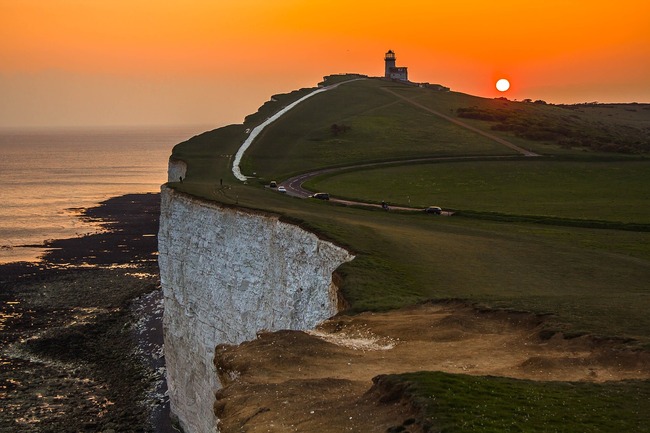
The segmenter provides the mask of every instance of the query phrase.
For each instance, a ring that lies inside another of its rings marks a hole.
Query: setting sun
[[[504,92],[507,91],[510,87],[510,83],[507,79],[501,78],[503,79],[499,79],[496,83],[496,87],[500,92]]]
[[[447,2],[408,1],[396,9],[389,0],[348,2],[341,0],[277,1],[143,0],[132,2],[109,0],[78,1],[0,0],[0,127],[33,126],[156,124],[238,124],[270,95],[313,85],[329,74],[352,72],[375,76],[383,74],[383,53],[392,48],[397,54],[397,64],[408,67],[408,78],[415,83],[436,83],[456,91],[484,97],[505,96],[514,99],[540,99],[553,103],[650,101],[650,32],[647,25],[650,1],[622,0],[614,9],[609,1],[567,2],[541,0],[518,2],[514,0]],[[498,79],[516,79],[506,90],[494,88]],[[433,27],[431,17],[443,17]]]

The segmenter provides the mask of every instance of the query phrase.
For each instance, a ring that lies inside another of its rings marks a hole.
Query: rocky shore
[[[160,194],[137,194],[113,198],[83,212],[83,218],[96,222],[101,228],[98,232],[84,237],[52,241],[47,244],[49,251],[39,263],[14,263],[0,266],[0,432],[152,432],[163,433],[175,431],[169,420],[164,378],[164,364],[160,318],[162,311],[157,261],[157,238]]]

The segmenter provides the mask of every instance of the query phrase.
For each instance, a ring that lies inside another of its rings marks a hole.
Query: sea
[[[95,232],[97,228],[79,218],[82,210],[96,205],[109,198],[126,194],[156,192],[167,179],[167,165],[173,146],[214,126],[179,126],[172,127],[34,130],[0,130],[0,264],[18,261],[36,262],[44,253],[43,242],[53,239],[63,239]]]

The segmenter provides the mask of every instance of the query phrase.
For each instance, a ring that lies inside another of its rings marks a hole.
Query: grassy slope
[[[581,149],[615,149],[637,153],[650,152],[650,104],[583,104],[563,106],[515,102],[502,99],[477,98],[466,94],[451,92],[432,97],[415,89],[401,89],[402,94],[414,96],[417,101],[429,107],[451,115],[461,110],[469,109],[481,113],[499,116],[505,120],[485,121],[462,117],[462,120],[477,127],[494,132],[510,130],[507,134],[514,143],[542,153],[573,153]],[[535,137],[534,141],[523,137]]]
[[[554,327],[575,334],[586,332],[606,336],[632,338],[645,345],[650,344],[650,288],[650,233],[500,222],[461,218],[437,218],[419,213],[405,214],[340,207],[327,203],[295,199],[262,188],[254,181],[245,186],[233,180],[228,161],[245,137],[245,130],[274,110],[300,96],[292,93],[268,104],[245,125],[236,125],[210,132],[175,147],[173,157],[189,162],[189,172],[183,184],[174,183],[170,186],[204,198],[277,213],[353,250],[358,258],[338,269],[345,278],[342,290],[354,311],[391,309],[427,299],[459,298],[490,306],[554,314]],[[444,155],[513,155],[511,150],[412,108],[379,88],[387,84],[401,92],[413,92],[420,102],[449,114],[466,103],[503,103],[452,93],[443,93],[369,80],[347,84],[308,100],[270,128],[251,148],[244,173],[255,171],[266,180],[325,166],[344,165],[375,160],[402,159]],[[534,161],[512,161],[518,173],[512,184],[520,187],[518,179],[533,179],[546,170],[567,177],[580,162]],[[446,165],[448,178],[471,179],[497,175],[501,163],[455,163]],[[600,204],[578,207],[594,178],[589,178],[572,194],[563,194],[560,207],[570,215],[593,214]],[[498,133],[519,145],[546,154],[593,157],[594,153],[524,140],[502,132]],[[481,202],[460,184],[449,186],[449,199],[458,200],[458,206],[473,209],[473,203],[480,203],[483,210],[498,191],[483,191],[487,196]],[[354,179],[362,195],[384,198],[386,177],[380,173],[374,178]],[[544,178],[537,183],[536,199],[527,205],[508,193],[499,197],[499,207],[525,213],[544,194]],[[616,189],[627,193],[644,176],[644,161],[632,161],[618,170],[631,176]],[[408,179],[391,187],[401,198],[418,188]],[[620,385],[621,399],[634,399],[639,395],[638,384]],[[352,126],[347,133],[334,138],[329,127],[334,123]],[[640,200],[635,218],[647,222],[647,203]],[[392,177],[415,177],[410,168],[400,167]],[[626,199],[621,193],[622,206],[633,210],[638,195]],[[616,157],[614,162],[599,162],[611,170],[627,162]],[[615,407],[604,411],[605,419],[619,417]],[[545,179],[556,189],[563,185],[562,178]],[[475,120],[474,125],[489,131],[487,123]],[[602,400],[598,393],[587,394],[595,403]],[[421,196],[422,204],[439,204]],[[429,166],[415,167],[421,175]],[[599,214],[603,218],[620,218]]]
[[[365,80],[346,84],[342,88],[327,92],[312,98],[271,125],[251,147],[246,158],[253,172],[266,179],[286,177],[290,175],[328,166],[337,166],[376,161],[451,155],[512,155],[513,151],[410,105],[381,90],[379,86],[401,87],[401,85],[386,83],[376,80]],[[335,136],[331,133],[332,124],[341,124],[351,127],[348,132]]]
[[[646,282],[650,280],[650,233],[508,223],[450,218],[434,218],[418,214],[398,214],[346,208],[285,197],[262,188],[235,183],[229,168],[230,158],[244,139],[251,122],[206,133],[175,147],[173,157],[190,162],[184,184],[171,184],[179,189],[213,200],[280,213],[353,250],[360,257],[340,270],[347,276],[343,290],[353,311],[394,308],[426,299],[456,297],[497,306],[557,314],[558,321],[581,331],[613,336],[631,337],[650,343],[650,319],[646,313],[650,304]],[[442,154],[512,153],[509,148],[486,142],[486,138],[466,131],[464,145],[456,148],[441,140],[426,138],[409,147],[406,140],[397,146],[391,145],[405,129],[416,131],[416,122],[410,128],[386,129],[381,121],[371,128],[379,137],[372,141],[362,132],[364,139],[353,139],[352,132],[368,122],[367,115],[379,112],[389,119],[393,110],[403,110],[425,123],[425,131],[432,120],[430,114],[422,117],[379,87],[387,85],[402,92],[416,92],[438,110],[445,108],[438,99],[461,98],[465,104],[469,95],[443,93],[375,80],[366,80],[347,84],[306,101],[277,123],[253,145],[248,160],[260,173],[281,179],[281,173],[299,172],[301,168],[356,163],[370,159],[413,158]],[[544,188],[546,182],[553,191],[560,190],[577,166],[597,164],[627,175],[607,195],[632,214],[632,220],[648,221],[639,181],[647,178],[647,162],[614,158],[616,162],[556,162],[552,160],[526,160],[503,162],[480,162],[409,166],[378,170],[377,177],[352,176],[349,187],[359,189],[359,196],[385,199],[386,183],[391,181],[391,193],[404,198],[413,191],[414,204],[431,204],[410,170],[421,175],[424,170],[445,168],[447,178],[458,180],[446,193],[457,207],[490,210],[489,203],[498,200],[498,207],[517,213],[537,213],[541,201],[563,215],[621,219],[618,215],[598,212],[602,202],[589,202],[583,197],[598,180],[593,177],[554,199]],[[331,144],[312,140],[315,129],[326,138],[331,134],[327,126],[334,122],[351,124],[350,142],[330,154],[322,150]],[[280,97],[251,118],[259,120],[302,95],[304,90]],[[476,184],[499,173],[497,184],[480,194],[462,183]],[[534,196],[525,202],[520,199],[527,191],[520,179],[535,179]],[[606,187],[610,177],[599,180],[599,191]],[[387,180],[383,170],[398,172]],[[555,176],[544,178],[544,172],[552,172]],[[499,192],[510,182],[512,189]],[[374,157],[363,158],[367,151]]]

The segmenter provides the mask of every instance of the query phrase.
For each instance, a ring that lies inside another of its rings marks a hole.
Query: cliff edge
[[[225,207],[163,187],[161,197],[161,215],[159,235],[159,260],[165,307],[163,321],[168,384],[172,411],[186,433],[216,432],[218,421],[214,413],[215,393],[220,387],[214,363],[214,348],[220,344],[236,344],[255,339],[258,331],[307,330],[337,313],[338,296],[336,287],[332,281],[332,273],[341,264],[354,258],[350,253],[296,226],[280,221],[278,216]]]

